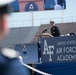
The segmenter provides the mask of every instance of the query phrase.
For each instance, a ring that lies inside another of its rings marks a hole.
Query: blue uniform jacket
[[[31,75],[31,74],[30,70],[22,65],[18,58],[11,58],[7,57],[0,53],[0,75]]]

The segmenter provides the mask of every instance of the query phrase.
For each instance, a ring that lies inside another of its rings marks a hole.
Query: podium
[[[76,35],[72,36],[62,36],[50,38],[51,37],[45,38],[43,38],[39,39],[39,42],[41,50],[41,59],[42,63],[66,63],[70,62],[68,63],[76,62]]]

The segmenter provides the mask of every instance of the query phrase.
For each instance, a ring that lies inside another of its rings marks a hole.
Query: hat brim
[[[0,6],[3,6],[12,2],[16,0],[0,0]]]

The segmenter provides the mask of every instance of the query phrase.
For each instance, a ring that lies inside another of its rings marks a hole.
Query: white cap
[[[0,6],[3,6],[12,2],[16,0],[0,0]]]

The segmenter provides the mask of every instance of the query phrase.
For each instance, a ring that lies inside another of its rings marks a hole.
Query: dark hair
[[[6,13],[7,14],[9,14],[11,12],[11,8],[10,5],[4,5],[6,6],[1,6],[0,9],[0,15],[2,15]]]
[[[50,23],[54,23],[54,21],[50,21]]]

